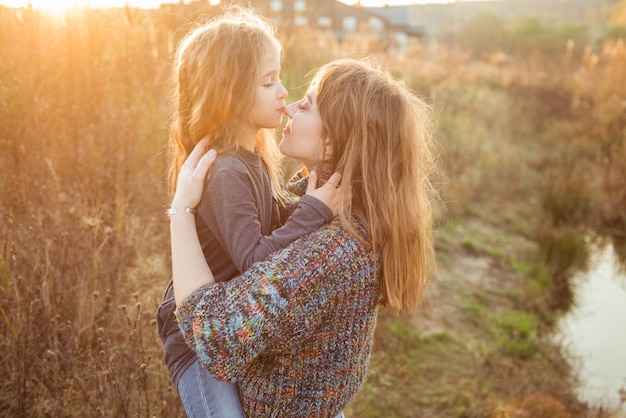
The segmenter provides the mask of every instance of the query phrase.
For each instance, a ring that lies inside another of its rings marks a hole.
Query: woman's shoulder
[[[367,239],[367,235],[361,223],[354,219],[351,222],[351,228],[349,228],[336,216],[332,221],[324,225],[314,232],[302,238],[299,245],[310,250],[309,252],[316,253],[317,251],[328,252],[335,252],[338,254],[359,254],[373,257],[372,249]]]
[[[366,246],[369,242],[368,233],[363,223],[356,218],[353,217],[348,220],[342,221],[338,215],[330,222],[318,229],[318,233],[323,237],[335,237],[350,240],[356,240],[361,242]]]

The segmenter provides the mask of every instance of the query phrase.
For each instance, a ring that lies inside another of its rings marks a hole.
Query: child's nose
[[[281,82],[280,85],[279,94],[279,98],[284,100],[288,95],[288,91],[287,90]]]

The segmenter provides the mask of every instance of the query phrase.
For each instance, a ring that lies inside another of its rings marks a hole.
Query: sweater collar
[[[298,196],[303,196],[306,192],[309,178],[307,168],[303,168],[295,173],[288,182],[286,187],[288,191]],[[323,166],[317,170],[318,176],[318,181],[317,186],[318,188],[325,184],[332,174],[330,167]]]

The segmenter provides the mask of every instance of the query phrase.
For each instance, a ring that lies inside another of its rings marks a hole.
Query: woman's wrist
[[[187,199],[180,196],[175,195],[171,203],[169,208],[165,210],[167,216],[178,215],[193,214],[196,210],[196,204],[193,204],[192,199]]]
[[[165,210],[166,217],[167,216],[171,216],[179,213],[183,213],[192,214],[196,212],[196,209],[192,207],[184,207],[184,209],[181,207],[172,205],[171,207]]]

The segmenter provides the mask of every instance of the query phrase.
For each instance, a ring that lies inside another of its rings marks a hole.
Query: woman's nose
[[[298,102],[295,102],[285,107],[285,111],[284,112],[288,118],[292,118],[295,113],[295,110],[298,104]]]

